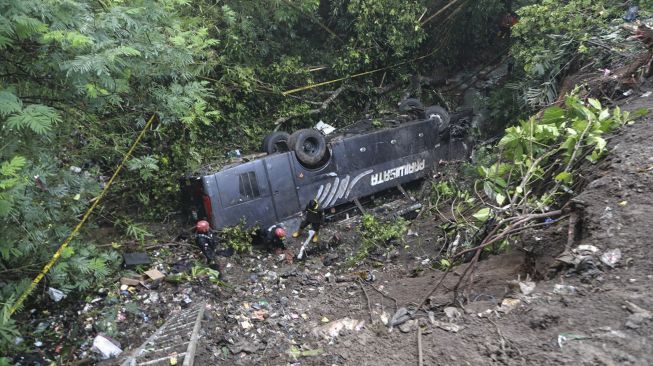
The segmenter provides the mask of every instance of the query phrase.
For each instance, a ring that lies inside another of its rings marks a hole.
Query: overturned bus
[[[378,127],[351,131],[328,138],[316,129],[299,130],[291,135],[281,132],[272,133],[262,142],[268,155],[203,175],[186,177],[182,181],[182,193],[185,207],[190,208],[189,216],[196,220],[207,220],[215,230],[245,222],[248,227],[268,228],[274,225],[281,225],[292,232],[298,228],[302,211],[311,199],[317,200],[323,209],[331,209],[397,186],[423,178],[442,160],[463,159],[470,155],[471,143],[466,133],[454,132],[458,116],[450,116],[443,108],[436,106],[424,108],[418,105],[417,111],[403,117],[383,121],[384,127],[376,120],[361,121],[363,125]]]

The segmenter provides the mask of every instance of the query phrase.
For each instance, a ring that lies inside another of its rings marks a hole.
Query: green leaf
[[[598,110],[601,110],[602,108],[601,103],[596,99],[592,98],[588,98],[588,103],[593,107]]]
[[[472,215],[475,219],[481,222],[484,222],[488,220],[490,215],[490,208],[484,208],[482,209],[481,209]]]
[[[21,156],[14,156],[11,160],[7,162],[3,162],[0,166],[0,174],[7,176],[15,176],[18,171],[25,166],[26,162],[25,158]]]
[[[498,205],[501,206],[504,204],[506,197],[502,194],[501,193],[497,193],[495,199]]]
[[[564,171],[555,176],[555,178],[556,181],[560,181],[568,184],[572,182],[572,175],[568,172],[564,172]]]
[[[541,121],[542,123],[547,124],[554,123],[560,121],[564,116],[564,111],[561,107],[553,106],[555,107],[550,107],[544,110]]]
[[[12,93],[8,91],[4,90],[0,92],[0,116],[5,117],[15,113],[20,112],[22,108],[22,104],[20,100]]]
[[[10,116],[7,120],[7,124],[10,128],[14,128],[20,130],[27,128],[40,135],[46,134],[52,130],[53,123],[61,122],[61,117],[55,109],[44,105],[35,104],[27,106],[18,114]]]

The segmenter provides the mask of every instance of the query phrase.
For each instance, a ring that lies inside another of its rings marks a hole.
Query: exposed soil
[[[649,115],[611,138],[609,158],[585,170],[584,177],[589,184],[575,199],[580,213],[579,234],[573,246],[592,245],[600,251],[591,258],[591,265],[570,267],[555,259],[566,249],[568,222],[564,219],[543,230],[529,233],[507,253],[491,257],[481,262],[469,297],[472,301],[451,318],[444,314],[444,308],[452,304],[451,289],[465,265],[455,269],[440,291],[430,298],[427,306],[437,322],[424,318],[410,321],[391,330],[382,323],[382,318],[391,317],[399,307],[414,308],[442,275],[425,260],[437,254],[437,231],[431,217],[413,223],[406,247],[377,262],[377,266],[357,270],[371,271],[376,277],[373,282],[362,281],[355,271],[347,271],[342,264],[356,244],[351,227],[332,226],[326,230],[344,235],[343,244],[314,254],[304,262],[289,264],[272,255],[246,259],[240,264],[234,263],[225,273],[227,280],[236,287],[235,293],[217,303],[213,320],[206,328],[198,364],[269,365],[401,365],[418,363],[417,324],[423,327],[422,342],[425,365],[531,364],[542,365],[647,365],[653,362],[653,334],[651,323],[653,272],[651,239],[653,235],[653,119]],[[509,281],[528,277],[538,280],[534,291],[528,295],[513,293]],[[653,107],[652,97],[642,98],[639,93],[621,106],[626,110]],[[599,260],[600,255],[611,249],[619,249],[622,257],[612,269]],[[243,321],[251,318],[260,300],[267,312],[263,321],[251,320],[252,329],[243,329]],[[324,336],[319,329],[343,327],[338,336]],[[322,264],[336,256],[337,267]],[[451,325],[459,326],[459,332],[451,332]],[[356,320],[349,323],[337,322],[346,318]],[[497,311],[503,299],[510,299]],[[641,308],[627,308],[628,302]]]
[[[84,301],[46,325],[63,339],[88,339],[81,347],[55,351],[93,364],[92,338],[103,329],[98,319],[106,319],[107,308],[117,311],[115,336],[126,353],[140,345],[173,311],[204,300],[211,306],[202,330],[196,365],[418,365],[418,327],[421,332],[424,365],[648,365],[653,363],[652,295],[653,279],[653,252],[653,117],[647,116],[610,138],[608,159],[586,168],[582,176],[588,184],[574,200],[579,215],[578,236],[566,255],[581,245],[592,245],[599,250],[577,266],[565,265],[560,259],[568,239],[568,220],[558,221],[541,230],[528,232],[506,253],[492,256],[480,262],[466,304],[454,311],[451,290],[467,264],[454,268],[438,292],[429,298],[425,307],[428,312],[393,327],[384,325],[400,308],[415,309],[442,275],[432,262],[441,249],[438,239],[441,234],[433,217],[423,216],[414,221],[403,243],[387,254],[373,257],[364,267],[348,268],[346,261],[359,245],[355,220],[329,225],[320,233],[324,244],[310,252],[306,261],[290,260],[292,256],[255,250],[254,254],[223,258],[225,286],[217,286],[203,276],[181,284],[164,283],[152,291],[141,287],[121,292],[118,285]],[[149,252],[161,271],[170,274],[175,264],[199,260],[199,252],[191,245],[176,241],[167,249],[158,248]],[[625,111],[653,107],[653,97],[637,92],[621,106]],[[613,249],[620,249],[621,257],[613,268],[601,262],[600,256]],[[534,291],[516,291],[519,281],[528,285],[526,278],[536,280]],[[26,316],[24,320],[39,323],[39,311]],[[287,245],[296,253],[301,244],[297,239]],[[56,349],[57,344],[45,344],[44,349]]]

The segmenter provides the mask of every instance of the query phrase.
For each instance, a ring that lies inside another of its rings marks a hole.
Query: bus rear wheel
[[[289,139],[289,148],[293,150],[299,162],[309,167],[316,167],[322,162],[327,152],[327,146],[325,137],[317,130],[313,129],[302,129],[292,134]]]

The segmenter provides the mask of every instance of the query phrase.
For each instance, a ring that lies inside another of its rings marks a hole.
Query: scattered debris
[[[102,359],[108,359],[112,357],[120,355],[122,351],[118,342],[101,334],[96,336],[93,342],[92,351],[99,353]]]
[[[444,310],[445,315],[446,315],[450,322],[462,317],[462,314],[458,308],[454,307],[446,307]]]
[[[562,333],[558,335],[558,337],[557,342],[559,347],[562,349],[564,344],[572,340],[581,340],[591,338],[588,336],[578,334],[568,333]]]
[[[324,351],[322,348],[305,350],[303,351],[294,346],[292,346],[287,353],[293,357],[295,359],[299,358],[300,357],[312,357],[321,355]]]
[[[317,327],[313,329],[312,334],[317,337],[326,338],[334,338],[338,337],[343,330],[354,331],[359,331],[363,328],[365,324],[365,320],[359,320],[346,317]]]
[[[132,286],[137,286],[141,283],[140,282],[144,280],[142,277],[137,278],[139,279],[125,277],[121,277],[120,281],[121,285]]]
[[[157,269],[154,268],[144,272],[152,281],[157,281],[161,280],[165,278],[165,275],[162,273]]]
[[[66,296],[67,295],[63,292],[57,289],[50,287],[48,289],[48,294],[53,301],[58,302],[65,298]]]
[[[612,268],[614,268],[616,264],[620,261],[622,255],[620,250],[621,249],[617,248],[616,249],[612,249],[607,251],[602,254],[600,258],[601,262]]]
[[[639,328],[641,324],[647,320],[650,320],[653,316],[650,311],[644,309],[638,306],[631,302],[625,301],[625,306],[631,313],[625,325],[629,328],[634,329]]]
[[[520,304],[521,302],[522,301],[518,299],[504,298],[500,306],[495,309],[499,312],[506,314],[512,311],[517,308]]]
[[[418,322],[416,319],[412,319],[405,322],[399,325],[398,328],[402,333],[410,333],[414,331],[418,326]]]
[[[124,253],[123,256],[124,263],[122,264],[126,268],[132,268],[138,266],[144,265],[148,265],[151,263],[147,253],[139,252],[135,252],[133,253]]]
[[[578,292],[577,291],[576,287],[569,285],[559,284],[555,284],[554,287],[553,292],[560,295],[574,295]]]
[[[411,317],[408,311],[405,307],[400,307],[392,317],[390,320],[389,325],[391,327],[397,326],[409,320]]]
[[[447,323],[439,321],[435,320],[437,321],[432,322],[433,325],[437,327],[446,331],[456,333],[465,328],[461,326],[453,323]]]
[[[320,120],[314,127],[316,129],[323,133],[325,136],[330,134],[336,130],[336,128]]]
[[[508,281],[508,285],[510,290],[508,297],[518,297],[519,295],[528,296],[532,294],[536,286],[535,282],[531,281],[527,278],[528,279],[524,281],[518,280],[520,279]]]

